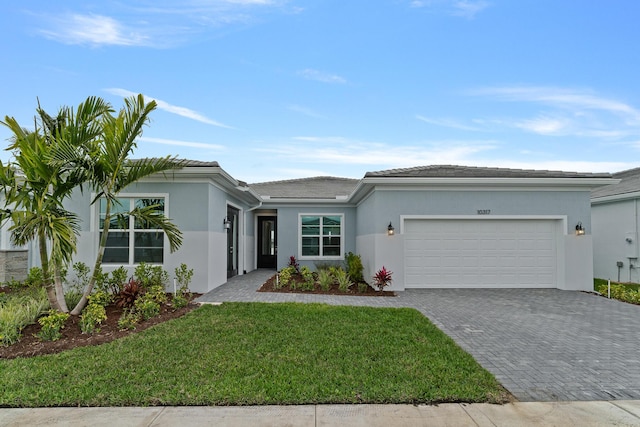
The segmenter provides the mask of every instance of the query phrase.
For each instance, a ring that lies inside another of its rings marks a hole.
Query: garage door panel
[[[417,287],[556,287],[557,241],[558,226],[556,220],[480,220],[413,219],[404,221],[405,249],[405,284],[406,288]]]

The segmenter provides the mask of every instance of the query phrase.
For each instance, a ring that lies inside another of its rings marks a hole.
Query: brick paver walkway
[[[608,400],[640,399],[640,307],[580,292],[551,289],[450,289],[410,290],[399,292],[397,297],[362,297],[297,294],[259,293],[255,290],[275,272],[266,270],[257,270],[246,275],[234,277],[226,284],[202,296],[200,302],[249,301],[276,302],[318,302],[336,305],[354,305],[384,307],[409,307],[416,308],[472,355],[521,401]]]

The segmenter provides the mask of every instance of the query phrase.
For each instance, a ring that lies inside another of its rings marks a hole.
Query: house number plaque
[[[479,209],[478,211],[477,209],[477,214],[480,215],[488,215],[492,212],[491,211],[490,209]]]

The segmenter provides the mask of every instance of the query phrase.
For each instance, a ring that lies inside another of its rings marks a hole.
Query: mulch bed
[[[30,357],[40,355],[58,353],[72,348],[97,345],[105,343],[139,332],[157,324],[180,317],[198,307],[192,300],[201,294],[194,294],[190,303],[185,307],[175,310],[170,306],[162,303],[159,315],[137,324],[135,330],[120,330],[117,325],[123,310],[114,304],[106,307],[107,319],[100,326],[100,331],[89,334],[81,334],[79,322],[79,316],[70,316],[61,332],[62,336],[58,341],[42,341],[34,335],[39,333],[41,328],[38,323],[29,325],[23,329],[22,336],[18,342],[6,347],[0,346],[0,359],[11,359],[19,357]]]
[[[364,292],[359,292],[356,284],[352,285],[350,289],[346,292],[341,291],[337,284],[333,284],[327,292],[321,289],[318,283],[315,284],[314,290],[309,290],[293,289],[289,286],[275,289],[276,275],[274,275],[265,282],[258,290],[258,292],[294,293],[313,294],[361,296],[379,296],[392,297],[397,295],[392,291],[381,291],[376,290],[369,285],[367,285],[367,290]],[[293,276],[292,279],[296,281],[296,283],[305,283],[301,276]]]

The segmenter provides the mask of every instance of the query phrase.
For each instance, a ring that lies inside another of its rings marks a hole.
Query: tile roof
[[[366,173],[364,178],[371,177],[420,177],[475,178],[609,178],[612,176],[607,173],[587,173],[556,171],[542,170],[516,169],[481,167],[460,166],[454,165],[433,165],[428,166],[394,169]]]
[[[609,196],[620,195],[629,193],[640,192],[640,168],[631,169],[612,174],[612,177],[621,180],[618,184],[613,184],[601,187],[596,189],[591,192],[591,199]]]
[[[338,196],[347,196],[351,194],[360,180],[354,179],[322,176],[316,177],[259,183],[249,184],[250,188],[262,196],[268,196],[272,198],[313,199],[334,199]]]

